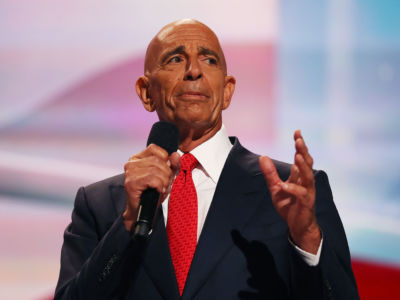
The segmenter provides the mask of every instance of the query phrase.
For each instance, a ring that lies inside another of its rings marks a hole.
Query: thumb
[[[175,171],[179,168],[180,160],[180,154],[179,156],[178,152],[175,152],[170,155],[169,160],[171,164],[171,166],[170,166],[173,171],[173,172],[177,172]]]
[[[259,158],[259,162],[261,170],[266,180],[269,190],[270,188],[271,193],[273,189],[278,187],[280,188],[281,179],[280,179],[275,167],[275,166],[272,161],[268,156],[262,156]]]

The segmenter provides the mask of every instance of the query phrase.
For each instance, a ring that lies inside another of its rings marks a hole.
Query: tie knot
[[[198,165],[198,161],[197,160],[192,154],[188,153],[186,153],[181,157],[180,164],[181,162],[180,166],[181,170],[186,171],[191,171]]]

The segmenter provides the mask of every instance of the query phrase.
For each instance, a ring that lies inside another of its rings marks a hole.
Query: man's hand
[[[124,185],[127,196],[127,204],[123,216],[123,217],[126,228],[129,232],[136,221],[141,193],[148,188],[155,188],[160,194],[160,203],[165,199],[169,192],[177,169],[179,164],[180,158],[179,154],[175,152],[168,156],[168,152],[156,145],[150,144],[146,149],[138,154],[131,156],[129,160],[124,166],[125,172],[125,181]]]
[[[295,130],[294,136],[296,152],[294,161],[289,178],[284,183],[279,177],[275,167],[270,158],[266,156],[260,157],[260,166],[266,180],[275,208],[288,225],[291,237],[295,244],[303,250],[316,255],[321,239],[321,234],[317,222],[314,209],[316,195],[314,177],[312,168],[313,164],[313,159],[310,155],[299,130]]]

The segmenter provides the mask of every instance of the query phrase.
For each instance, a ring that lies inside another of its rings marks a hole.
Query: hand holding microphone
[[[179,137],[179,132],[177,127],[171,123],[165,122],[156,122],[152,128],[147,143],[147,147],[144,151],[132,156],[125,165],[125,188],[127,195],[127,204],[123,216],[126,228],[132,232],[136,238],[147,238],[151,229],[156,209],[159,203],[163,201],[168,193],[178,167],[180,158],[176,151],[178,147]]]

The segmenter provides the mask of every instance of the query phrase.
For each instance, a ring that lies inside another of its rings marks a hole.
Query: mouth
[[[188,92],[183,93],[183,95],[194,95],[205,96],[203,93],[199,92],[192,91],[188,91]]]
[[[183,98],[198,99],[204,99],[209,98],[209,96],[202,92],[198,91],[186,91],[179,94],[179,97]]]

